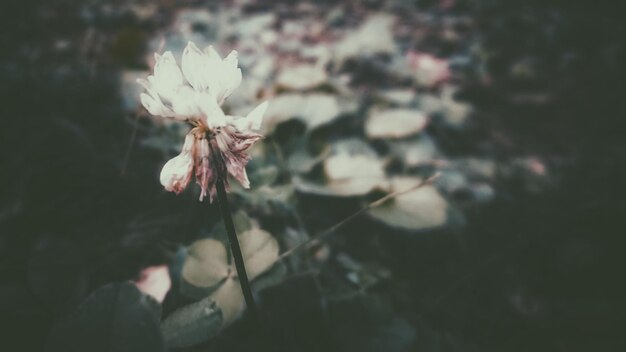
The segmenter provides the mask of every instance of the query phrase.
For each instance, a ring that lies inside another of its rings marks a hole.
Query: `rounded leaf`
[[[208,340],[218,334],[223,325],[223,320],[222,312],[213,299],[208,296],[200,301],[190,304],[179,309],[170,314],[161,324],[161,330],[163,334],[166,345],[170,348],[176,348],[192,346]]]
[[[252,229],[242,233],[238,236],[248,276],[250,280],[253,280],[271,267],[277,260],[279,252],[279,246],[277,240],[269,233],[260,229]]]
[[[447,202],[434,186],[428,185],[424,185],[414,190],[397,196],[386,203],[368,210],[368,214],[375,219],[379,220],[392,227],[396,227],[411,230],[421,230],[433,228],[441,226],[447,222],[449,207]],[[421,182],[420,178],[408,177],[398,177],[391,180],[391,192],[401,192],[410,189]]]
[[[416,134],[423,130],[427,122],[427,116],[422,112],[418,110],[406,109],[389,109],[391,110],[373,111],[368,118],[365,125],[365,129],[366,135],[370,138],[402,138]]]
[[[239,280],[237,280],[234,276],[230,276],[214,293],[210,296],[218,305],[222,312],[224,324],[228,325],[235,321],[243,311],[245,307],[245,302]]]
[[[193,288],[209,289],[213,288],[227,278],[229,274],[228,255],[225,247],[223,243],[215,239],[209,238],[196,241],[188,248],[188,254],[182,269],[182,281],[181,289],[183,293],[191,297],[197,297],[200,293],[194,292]],[[184,284],[192,285],[190,287]]]

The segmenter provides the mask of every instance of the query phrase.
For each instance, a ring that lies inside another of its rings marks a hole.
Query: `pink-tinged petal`
[[[407,55],[407,59],[412,70],[416,82],[421,85],[427,87],[431,87],[436,85],[449,79],[451,74],[448,61],[444,59],[440,59],[432,55],[423,53],[409,52]]]
[[[208,194],[211,202],[212,202],[216,194],[217,170],[213,169],[219,164],[212,161],[212,157],[209,145],[208,140],[203,138],[203,139],[196,140],[196,150],[195,169],[196,183],[201,187],[201,192],[199,200],[202,201]]]
[[[153,297],[160,303],[164,302],[164,299],[171,287],[171,280],[168,267],[165,265],[159,265],[146,268],[141,271],[139,279],[135,283],[138,289],[144,293]]]
[[[255,142],[262,138],[260,134],[252,132],[243,132],[239,131],[233,126],[226,126],[220,133],[216,134],[215,139],[217,147],[228,172],[230,174],[241,183],[244,188],[249,188],[250,185],[245,168],[250,158],[247,151]]]
[[[181,154],[169,160],[164,166],[160,175],[160,181],[166,190],[178,194],[182,192],[187,186],[192,178],[194,165],[193,151],[194,145],[194,136],[190,134],[186,136],[185,142]]]

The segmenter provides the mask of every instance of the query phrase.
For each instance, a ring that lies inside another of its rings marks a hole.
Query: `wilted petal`
[[[255,142],[262,138],[260,134],[252,132],[243,132],[239,131],[233,126],[226,126],[221,132],[215,136],[215,140],[218,147],[227,170],[233,177],[239,181],[244,188],[249,188],[250,185],[245,168],[250,158],[247,151]]]
[[[196,182],[201,188],[201,192],[199,200],[202,201],[209,193],[210,201],[212,202],[215,196],[216,190],[217,174],[218,170],[214,170],[213,167],[217,166],[218,164],[211,165],[211,152],[209,146],[208,140],[203,138],[204,139],[196,140],[196,148],[197,148],[195,164],[196,164]]]
[[[174,192],[178,194],[182,192],[186,187],[191,179],[193,168],[193,159],[191,155],[181,154],[169,160],[164,166],[161,172],[160,177],[161,183],[167,191]]]
[[[193,159],[194,136],[190,134],[186,136],[186,137],[182,152],[177,156],[169,160],[164,166],[161,172],[160,177],[161,183],[167,191],[174,192],[178,194],[184,190],[189,183],[193,174],[194,158]]]

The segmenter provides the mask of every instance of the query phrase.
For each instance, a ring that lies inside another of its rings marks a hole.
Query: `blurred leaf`
[[[449,79],[451,74],[448,61],[445,59],[440,59],[430,54],[410,51],[407,55],[407,60],[415,81],[419,85],[425,87],[432,87]]]
[[[434,186],[428,185],[424,185],[412,191],[397,196],[384,204],[371,209],[367,212],[370,216],[392,227],[402,228],[408,230],[422,230],[441,226],[445,224],[448,218],[449,207],[447,202]],[[421,182],[420,178],[408,177],[396,177],[391,180],[391,192],[401,192],[410,189]]]
[[[162,322],[161,327],[166,345],[171,348],[175,348],[192,346],[198,344],[211,338],[218,334],[222,327],[223,323],[223,319],[222,312],[213,299],[207,297],[199,301],[185,306],[173,312]]]
[[[441,152],[440,152],[432,138],[425,134],[421,134],[415,138],[414,138],[389,142],[391,147],[391,153],[406,166],[411,167],[419,166],[425,164],[431,163],[441,156]]]
[[[205,293],[204,291],[209,292],[224,281],[228,277],[229,273],[228,256],[224,244],[216,239],[210,238],[195,241],[189,248],[187,257],[183,266],[182,273],[183,282],[181,286],[183,293],[191,297],[197,297]],[[200,291],[195,288],[202,288]]]
[[[224,324],[228,325],[234,321],[243,311],[245,307],[245,301],[239,280],[233,276],[229,276],[219,288],[210,296],[217,304],[220,308],[223,314]]]
[[[195,241],[190,247],[183,269],[181,284],[181,292],[191,298],[209,297],[215,301],[222,311],[224,324],[227,325],[233,322],[243,310],[245,305],[243,296],[235,267],[227,254],[225,243],[212,238]],[[248,217],[242,212],[237,212],[235,216],[236,227],[250,228],[239,233],[238,236],[248,276],[254,287],[254,280],[273,267],[278,258],[279,250],[278,242],[271,234],[252,225]],[[278,268],[272,277],[265,277],[266,285],[279,280],[283,276]],[[219,226],[214,231],[222,231]],[[262,281],[259,287],[265,287]],[[237,227],[237,223],[244,224]]]
[[[396,43],[393,36],[392,27],[395,20],[393,16],[385,14],[377,14],[371,16],[357,29],[346,34],[343,39],[335,44],[334,49],[334,62],[338,68],[346,59],[362,56],[370,56],[376,54],[392,54],[396,52]]]
[[[383,187],[385,183],[385,177],[384,162],[377,157],[375,152],[365,143],[351,140],[346,140],[335,144],[333,154],[324,161],[323,167],[326,184],[312,182],[300,177],[294,177],[293,182],[297,189],[302,192],[322,195],[347,197],[364,195],[377,188]]]
[[[166,351],[160,327],[160,304],[151,297],[141,293],[133,283],[124,282],[105,285],[94,292],[78,307],[77,311],[59,323],[53,330],[46,347],[46,351],[121,351],[135,352],[144,351]]]
[[[278,262],[270,269],[263,273],[254,280],[252,284],[253,291],[260,291],[268,287],[274,286],[282,283],[287,273],[287,266],[282,262]]]
[[[310,171],[317,164],[323,160],[325,153],[322,153],[318,156],[312,156],[303,146],[292,153],[287,160],[287,165],[290,171],[294,173],[306,173]]]
[[[270,134],[278,124],[296,118],[302,120],[306,125],[308,129],[313,129],[333,121],[342,111],[340,107],[338,99],[333,95],[316,93],[304,94],[292,94],[284,94],[272,99],[264,116],[263,128],[265,134]]]
[[[327,81],[328,77],[325,69],[323,65],[300,64],[299,65],[283,68],[276,79],[276,84],[284,88],[291,90],[305,90],[314,88],[321,85]]]
[[[403,106],[407,106],[414,102],[416,98],[416,92],[412,89],[392,89],[390,90],[386,90],[379,92],[380,97],[385,100],[385,101],[394,105]]]
[[[247,273],[250,280],[255,280],[254,279],[273,265],[278,257],[279,247],[277,240],[272,235],[265,231],[260,229],[252,229],[252,230],[244,232],[239,235],[240,244],[246,266]]]
[[[423,130],[427,122],[427,116],[422,112],[418,110],[404,109],[391,109],[387,110],[372,110],[365,124],[365,129],[366,135],[370,138],[402,138],[416,134]]]

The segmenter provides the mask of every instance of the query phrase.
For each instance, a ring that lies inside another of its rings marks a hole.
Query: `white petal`
[[[216,51],[212,45],[207,47],[206,47],[204,51],[208,56],[211,59],[209,60],[221,61],[221,57],[217,51]]]
[[[195,90],[203,90],[208,87],[207,74],[208,56],[199,49],[194,43],[190,41],[184,50],[182,60],[182,71],[184,74],[186,79]]]
[[[234,69],[236,69],[238,65],[238,53],[236,50],[232,50],[223,61],[225,63],[230,67]]]
[[[183,152],[179,155],[169,160],[164,166],[160,175],[160,181],[161,183],[167,191],[179,193],[187,186],[191,179],[193,168],[193,159],[190,153]]]
[[[144,93],[140,93],[140,99],[142,104],[152,115],[156,116],[171,117],[175,114],[169,108],[165,107],[158,97],[156,98]]]
[[[206,74],[207,74],[206,78],[209,90],[217,99],[218,103],[221,105],[226,97],[227,97],[240,85],[242,78],[241,70],[237,66],[238,64],[237,51],[233,50],[223,61],[217,51],[211,46],[204,49],[207,56]]]
[[[188,86],[182,86],[178,91],[172,98],[172,104],[173,110],[179,119],[197,118],[201,113],[200,107],[198,106],[199,98],[200,93],[198,93]]]
[[[197,103],[206,118],[206,122],[208,126],[212,128],[217,127],[224,126],[226,123],[226,117],[224,113],[213,96],[207,95],[202,95]]]
[[[158,58],[154,68],[154,78],[150,80],[153,85],[153,87],[158,94],[164,98],[170,100],[173,96],[175,92],[183,83],[183,79],[182,74],[171,52],[168,51]]]
[[[263,115],[264,115],[268,107],[269,103],[266,101],[259,105],[249,113],[246,117],[248,121],[250,129],[255,130],[259,130],[263,119]]]
[[[234,90],[238,88],[241,83],[242,79],[242,74],[240,68],[231,69],[233,68],[224,68],[224,70],[221,79],[221,85],[220,89],[217,93],[219,97],[219,101],[222,103]]]

